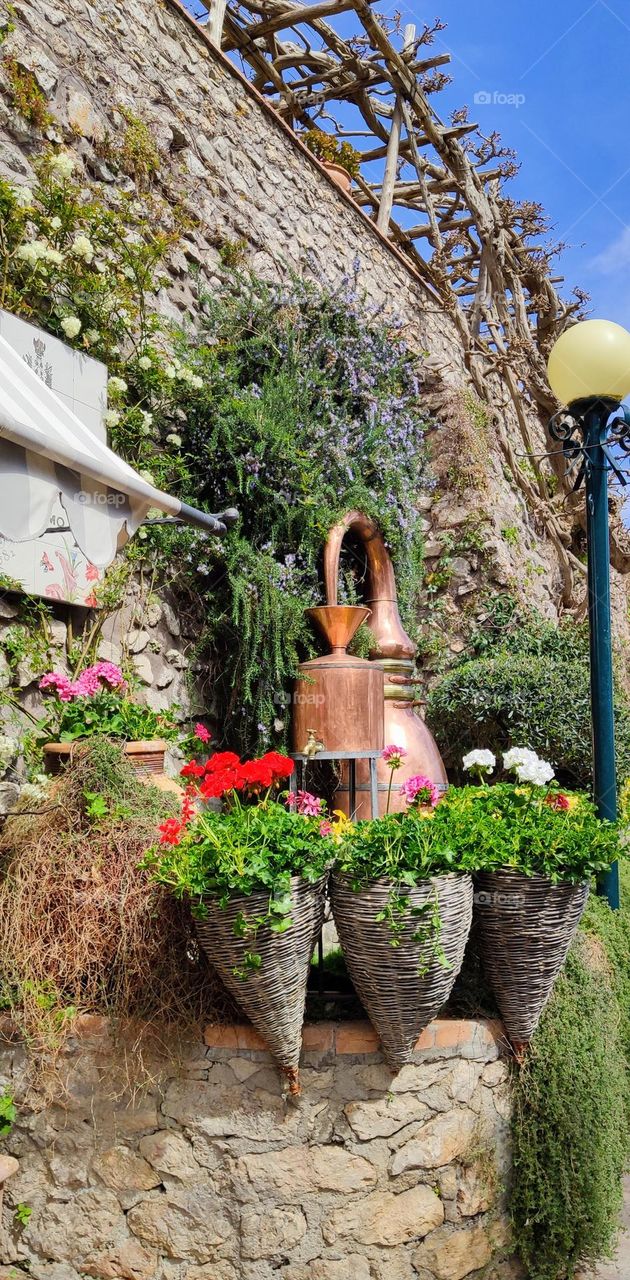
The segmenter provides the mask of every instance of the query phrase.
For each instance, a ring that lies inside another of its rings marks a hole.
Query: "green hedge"
[[[553,763],[562,783],[588,788],[591,772],[590,702],[587,634],[585,630],[568,624],[560,628],[534,621],[511,631],[495,648],[483,656],[462,662],[439,682],[429,696],[427,718],[449,768],[457,772],[463,753],[482,746],[499,753],[514,745],[532,747]],[[618,773],[621,781],[630,776],[630,706],[618,688],[616,694],[616,728]]]

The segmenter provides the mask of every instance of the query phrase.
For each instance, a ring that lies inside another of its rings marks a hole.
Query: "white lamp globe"
[[[580,322],[564,331],[551,350],[548,362],[548,377],[552,389],[560,401],[567,406],[580,399],[601,397],[619,402],[630,393],[630,333],[620,325],[606,320],[594,319]]]

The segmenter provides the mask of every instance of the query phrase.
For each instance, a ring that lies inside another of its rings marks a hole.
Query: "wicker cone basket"
[[[448,874],[436,877],[404,892],[409,895],[412,906],[423,906],[437,893],[441,922],[439,941],[449,964],[447,969],[430,953],[429,942],[413,941],[419,920],[407,912],[399,946],[392,947],[389,925],[375,918],[386,905],[393,884],[388,880],[380,879],[361,890],[353,890],[347,878],[333,875],[331,893],[333,914],[343,952],[357,993],[380,1038],[384,1055],[391,1068],[397,1071],[412,1060],[417,1038],[447,1000],[461,966],[472,919],[473,886],[468,875]],[[419,973],[423,964],[428,962],[427,972]]]
[[[266,925],[260,927],[255,937],[237,937],[232,926],[240,912],[250,921],[267,914],[270,894],[235,895],[223,909],[212,896],[204,899],[208,917],[195,923],[199,940],[211,963],[243,1011],[266,1042],[283,1072],[289,1080],[291,1093],[299,1093],[298,1070],[307,983],[313,950],[323,923],[327,875],[312,884],[297,876],[291,878],[292,926],[284,933],[275,933]],[[261,965],[242,978],[235,976],[234,970],[243,968],[246,953],[253,950],[261,956]]]
[[[537,1026],[578,927],[588,896],[588,884],[554,883],[544,876],[505,871],[481,873],[476,877],[475,911],[478,921],[484,967],[498,1004],[508,1036],[520,1060]]]

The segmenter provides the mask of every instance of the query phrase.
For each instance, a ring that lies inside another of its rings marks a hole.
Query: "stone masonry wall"
[[[12,30],[6,37],[0,58],[0,173],[21,181],[31,180],[30,157],[42,142],[11,108],[1,57],[9,54],[34,73],[59,124],[52,134],[74,149],[88,176],[110,190],[133,187],[132,179],[114,175],[102,157],[102,139],[124,127],[118,107],[129,108],[149,124],[161,156],[155,189],[196,219],[170,260],[171,282],[159,305],[176,315],[195,313],[200,284],[213,289],[219,277],[221,247],[238,246],[244,265],[267,277],[286,276],[289,268],[336,285],[359,267],[358,287],[375,307],[403,319],[410,342],[428,355],[431,378],[441,387],[439,412],[445,427],[434,439],[438,489],[426,508],[427,557],[432,571],[443,553],[450,555],[450,575],[437,624],[435,610],[427,620],[427,641],[437,625],[445,646],[459,653],[462,615],[483,617],[490,595],[509,589],[554,618],[562,586],[558,555],[538,517],[529,510],[498,446],[491,417],[484,431],[461,398],[470,390],[465,357],[454,322],[436,295],[355,204],[337,188],[316,161],[175,0],[17,0],[11,7]],[[498,381],[492,387],[492,412],[499,411],[516,453],[525,448],[510,406]],[[618,637],[627,637],[627,601],[623,579],[613,574],[613,596]],[[533,448],[544,449],[539,422],[524,403]],[[465,480],[471,456],[479,485]],[[8,4],[0,0],[0,19]]]
[[[501,1024],[440,1019],[429,1026],[419,1042],[414,1063],[394,1077],[381,1060],[375,1035],[367,1023],[315,1024],[305,1027],[302,1097],[289,1102],[263,1044],[249,1027],[210,1028],[179,1066],[155,1075],[148,1087],[112,1097],[123,1068],[123,1052],[113,1044],[105,1020],[86,1017],[62,1055],[55,1102],[45,1106],[21,1043],[0,1042],[0,1084],[14,1089],[19,1116],[6,1146],[20,1166],[6,1184],[0,1241],[0,1278],[30,1276],[37,1280],[369,1280],[516,1280],[520,1273],[510,1254],[504,1195],[509,1169],[509,1113],[508,1068],[500,1059]],[[25,1227],[14,1216],[20,1202],[33,1210]]]

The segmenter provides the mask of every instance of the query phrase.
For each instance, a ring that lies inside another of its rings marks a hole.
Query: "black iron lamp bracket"
[[[626,457],[630,457],[630,409],[615,401],[604,399],[586,399],[576,401],[567,408],[560,411],[551,418],[548,429],[553,440],[561,444],[561,451],[567,463],[567,474],[575,474],[572,493],[580,488],[588,471],[594,468],[593,454],[594,448],[601,449],[605,469],[613,473],[622,486],[627,486],[626,475],[619,465],[619,457],[615,458],[612,449],[619,451]]]

